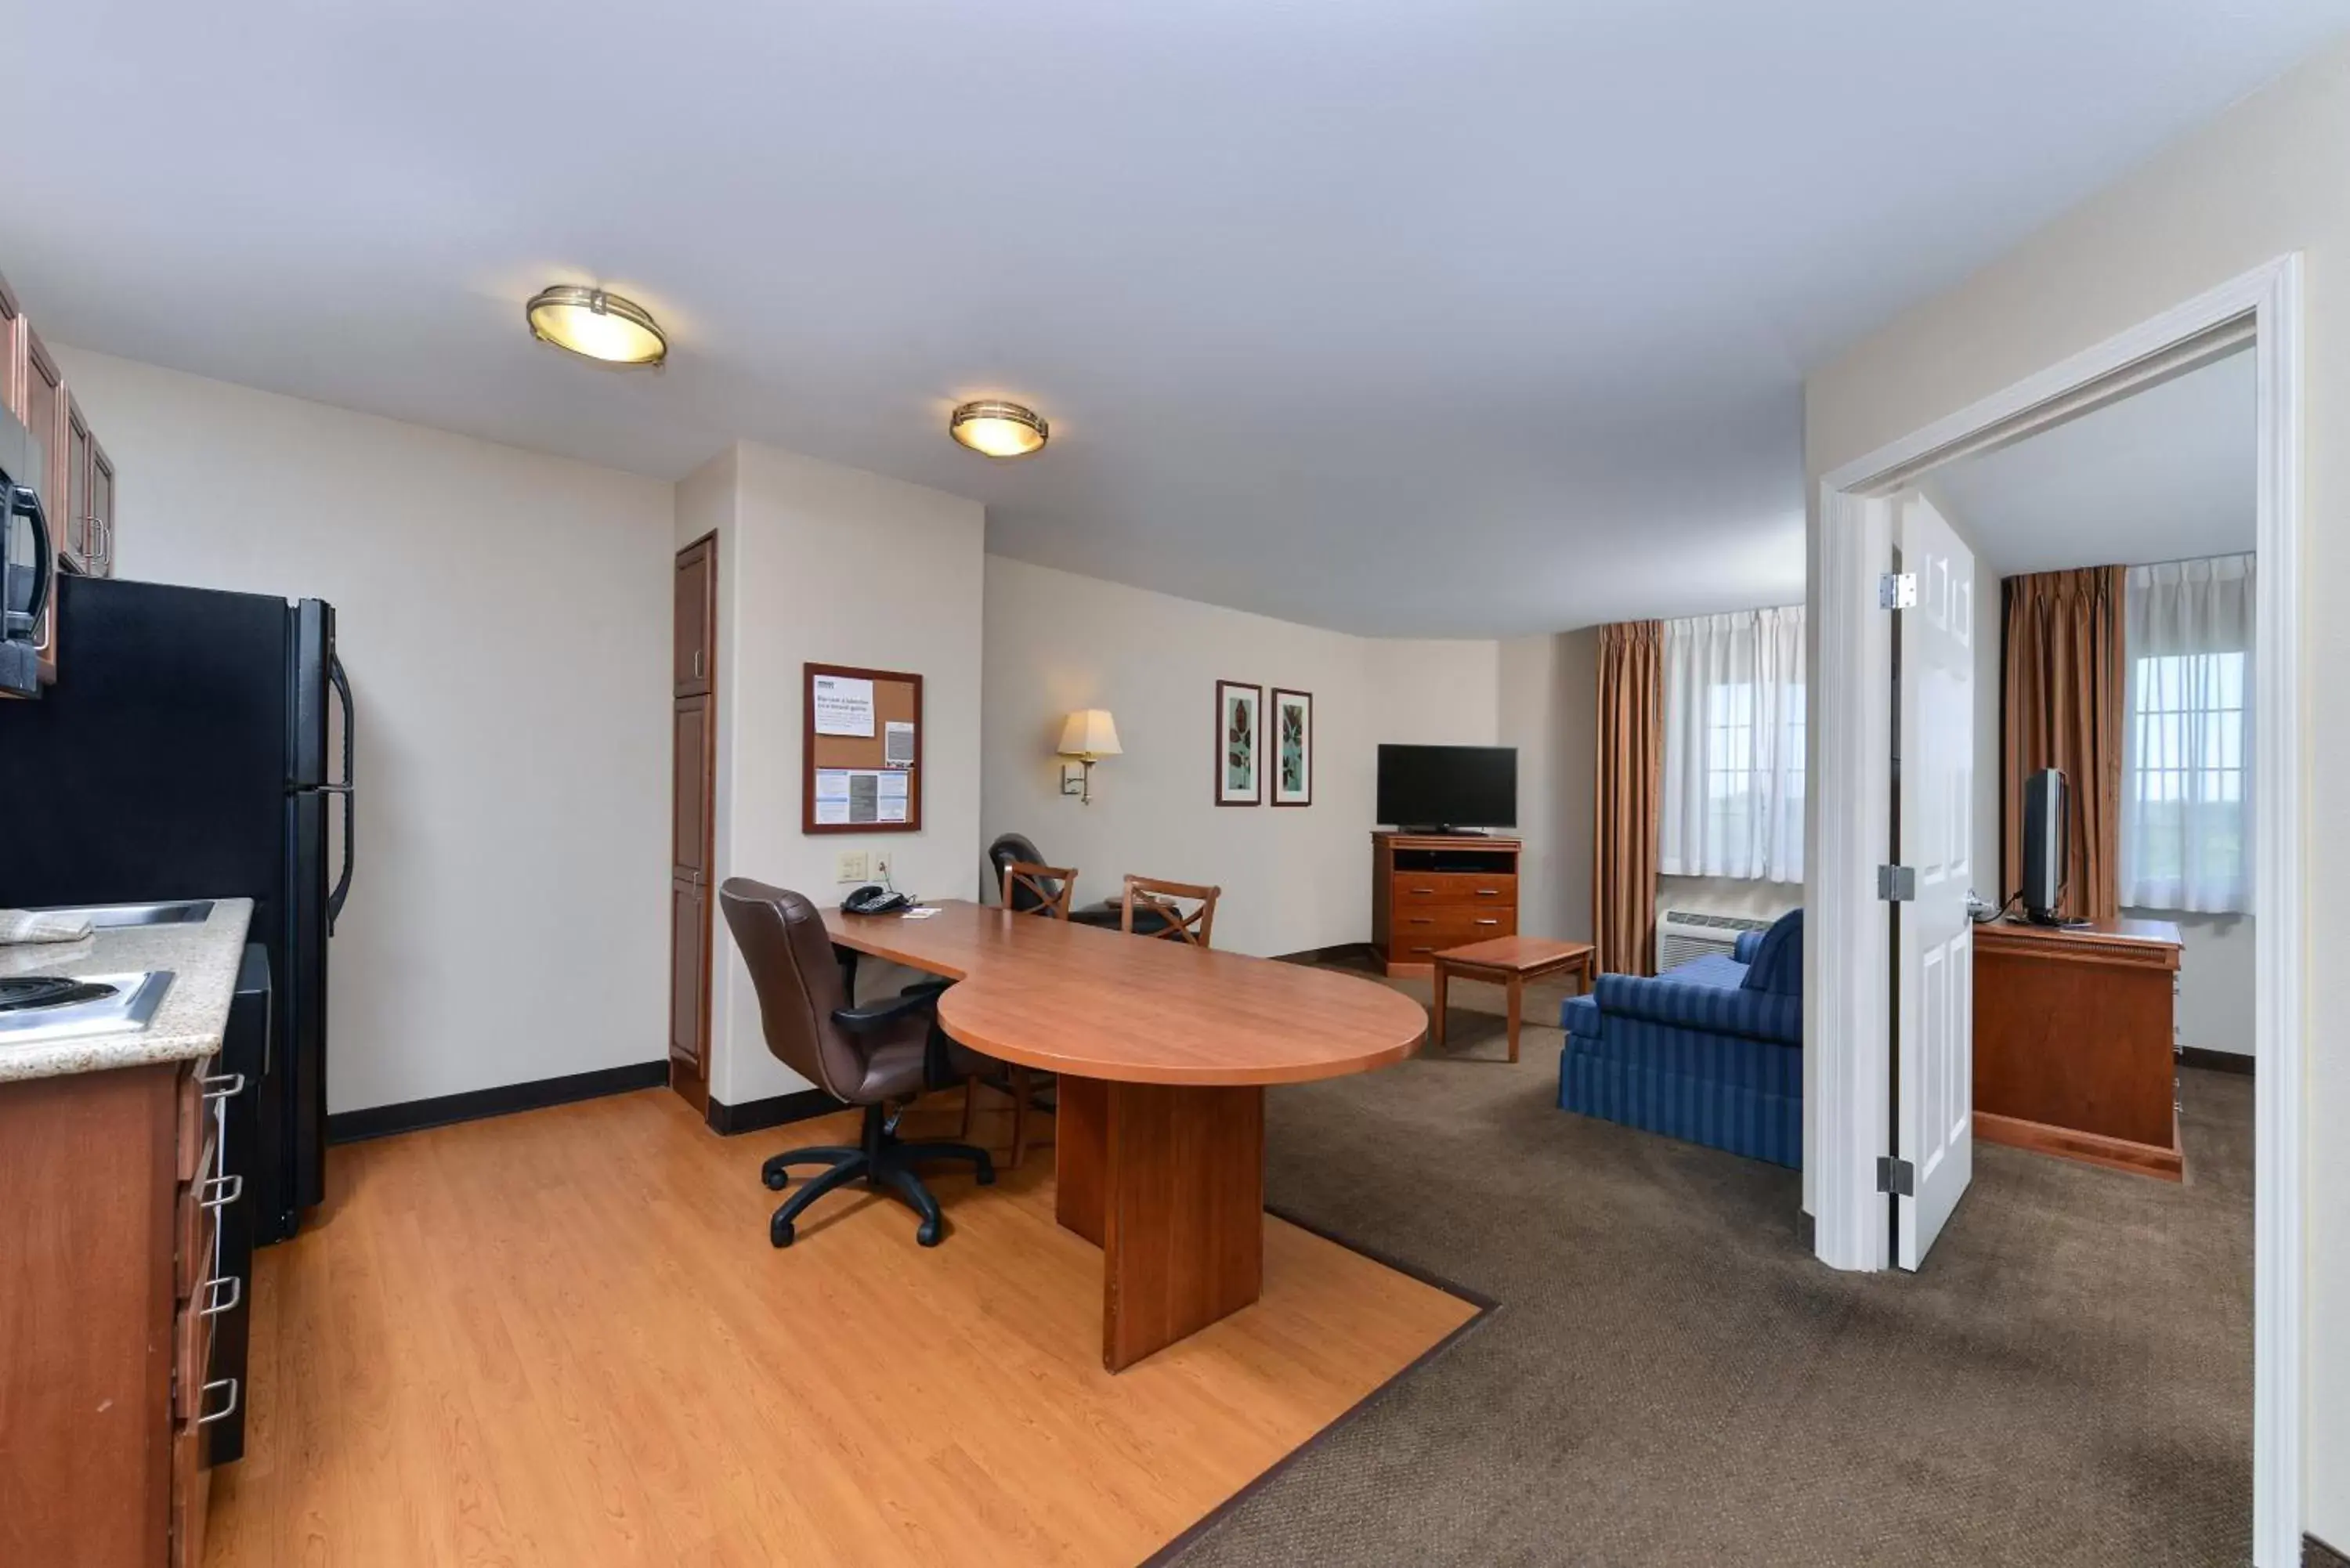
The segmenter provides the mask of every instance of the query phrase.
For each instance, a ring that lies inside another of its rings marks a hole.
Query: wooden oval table
[[[1116,1372],[1258,1300],[1263,1289],[1264,1086],[1373,1070],[1409,1057],[1426,1034],[1427,1014],[1410,1000],[1369,980],[951,900],[927,919],[824,913],[836,945],[957,981],[939,1000],[939,1020],[950,1036],[986,1054],[1059,1075],[1055,1217],[1104,1251],[1103,1360]]]

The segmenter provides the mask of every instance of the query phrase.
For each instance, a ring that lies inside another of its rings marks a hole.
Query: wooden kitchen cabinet
[[[198,1568],[211,1475],[203,1466],[204,1428],[243,1397],[234,1381],[208,1381],[213,1322],[244,1285],[213,1279],[218,1212],[234,1190],[215,1177],[219,1148],[202,1064],[164,1063],[0,1084],[0,1563],[69,1563],[96,1568]]]
[[[21,422],[25,421],[24,388],[26,325],[15,295],[4,277],[0,277],[0,405]]]
[[[89,525],[88,493],[90,453],[93,444],[87,421],[69,389],[63,389],[64,427],[62,449],[66,454],[62,475],[49,482],[47,499],[61,559],[67,570],[88,575],[95,541],[94,532]]]
[[[704,695],[711,691],[714,652],[716,540],[713,535],[698,541],[680,552],[676,558],[673,608],[673,697],[683,698]]]
[[[64,447],[66,392],[60,370],[28,324],[24,331],[26,348],[24,421],[41,457],[40,490],[52,536],[62,560],[67,529],[62,511],[51,503],[58,493]],[[43,684],[53,683],[57,672],[59,629],[54,594],[34,635]]]
[[[88,446],[84,512],[86,526],[94,531],[90,569],[92,575],[110,577],[115,575],[115,516],[116,474],[111,458],[93,434]]]

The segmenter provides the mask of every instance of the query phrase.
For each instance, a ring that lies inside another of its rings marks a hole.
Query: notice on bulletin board
[[[870,737],[875,733],[874,688],[872,680],[832,675],[815,675],[811,684],[816,734]]]
[[[916,727],[912,722],[891,721],[885,723],[885,745],[884,759],[886,765],[894,768],[909,768],[915,763],[915,743]]]
[[[816,777],[815,820],[824,825],[905,823],[910,817],[910,799],[907,775],[900,771],[870,769],[819,769]]]

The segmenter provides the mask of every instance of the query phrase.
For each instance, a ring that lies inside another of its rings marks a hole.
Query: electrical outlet
[[[838,854],[837,867],[837,882],[843,884],[862,884],[868,879],[867,853],[862,851],[845,851]]]
[[[872,873],[875,880],[885,885],[891,885],[891,869],[889,854],[885,851],[877,851],[872,854]]]

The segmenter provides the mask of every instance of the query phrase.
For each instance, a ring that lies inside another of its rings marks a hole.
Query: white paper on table
[[[891,721],[884,724],[884,762],[889,766],[898,768],[910,767],[915,762],[915,726],[912,722]]]
[[[904,919],[923,919],[937,915],[941,910],[937,907],[919,907],[904,911]]]
[[[869,737],[875,733],[873,682],[868,679],[818,674],[811,679],[815,733]]]

